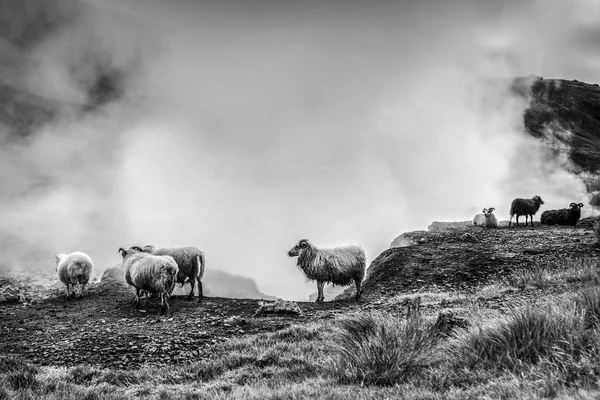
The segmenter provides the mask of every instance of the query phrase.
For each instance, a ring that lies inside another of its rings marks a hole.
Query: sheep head
[[[60,261],[65,255],[64,253],[60,253],[55,255],[55,260],[56,266],[55,270],[57,271],[58,269],[58,265],[60,262]]]
[[[141,251],[148,253],[152,253],[155,249],[155,246],[151,245],[145,245],[142,249],[141,247]]]
[[[490,208],[484,209],[483,213],[486,215],[491,215],[495,209],[495,208],[491,207],[493,208]]]
[[[298,256],[301,250],[308,248],[310,246],[308,240],[306,239],[302,239],[291,249],[288,252],[288,256],[293,257]]]
[[[579,204],[572,202],[570,205],[571,209],[575,210],[579,210],[584,206],[583,203],[579,203]]]
[[[538,204],[540,204],[538,205],[544,204],[544,203],[540,196],[536,195],[533,197],[533,201]]]

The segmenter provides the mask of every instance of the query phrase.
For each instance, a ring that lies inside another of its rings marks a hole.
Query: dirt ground
[[[302,316],[288,315],[253,316],[258,306],[258,300],[205,297],[202,303],[187,300],[184,296],[175,296],[170,300],[171,308],[167,313],[161,310],[158,299],[142,299],[140,309],[132,308],[133,289],[116,285],[95,284],[82,299],[67,300],[63,292],[59,293],[54,288],[52,296],[44,300],[24,304],[20,302],[0,304],[0,354],[10,354],[20,356],[39,365],[70,366],[82,364],[121,369],[135,369],[143,364],[159,366],[192,361],[206,357],[214,345],[229,338],[282,329],[292,324],[323,318],[330,318],[335,314],[358,306],[356,302],[349,300],[321,303],[298,303],[303,312]]]

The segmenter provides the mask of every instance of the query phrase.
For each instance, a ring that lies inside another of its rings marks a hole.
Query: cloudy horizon
[[[60,22],[26,51],[5,38],[1,40],[4,80],[0,82],[68,105],[89,102],[89,89],[99,68],[117,72],[120,94],[83,116],[68,107],[55,119],[25,138],[16,139],[0,126],[1,151],[0,227],[44,255],[29,260],[27,247],[16,253],[2,254],[10,268],[29,269],[34,261],[51,267],[54,252],[88,251],[100,271],[119,262],[117,247],[140,244],[197,246],[206,253],[207,267],[254,278],[263,293],[304,301],[317,285],[307,282],[286,251],[304,237],[318,246],[361,244],[366,250],[369,263],[402,232],[426,228],[434,220],[469,220],[484,207],[495,207],[499,219],[507,219],[511,199],[541,195],[547,208],[563,208],[572,201],[588,202],[582,182],[562,169],[559,160],[550,158],[546,146],[522,133],[522,113],[526,104],[508,90],[512,78],[531,75],[599,82],[595,52],[600,31],[593,22],[600,13],[599,2],[517,1],[350,2],[273,0],[247,1],[54,1],[48,12]],[[12,6],[9,0],[0,2],[23,27],[37,11]]]

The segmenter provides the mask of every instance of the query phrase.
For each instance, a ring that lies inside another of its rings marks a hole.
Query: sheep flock
[[[201,302],[203,298],[203,288],[202,281],[206,266],[205,253],[195,247],[156,247],[152,245],[139,246],[135,245],[128,248],[119,248],[124,270],[125,282],[135,290],[133,305],[138,308],[142,296],[158,298],[163,309],[169,310],[169,300],[176,284],[183,286],[189,283],[191,288],[186,299],[191,300],[194,296],[197,287],[197,301]],[[355,300],[359,300],[362,293],[362,284],[366,271],[366,255],[362,247],[353,245],[333,248],[323,248],[315,246],[308,239],[301,239],[288,253],[288,257],[296,257],[296,265],[303,273],[307,280],[316,281],[318,293],[317,302],[324,301],[324,285],[328,283],[342,286],[355,285]],[[79,286],[79,298],[81,298],[93,272],[94,266],[90,257],[81,251],[56,255],[56,271],[59,278],[66,286],[68,299],[74,298],[76,293],[75,289]],[[582,203],[572,202],[568,208],[543,211],[539,222],[543,225],[554,225],[575,226],[581,217]],[[512,218],[516,216],[515,224],[519,227],[519,216],[525,216],[525,226],[530,225],[533,229],[533,217],[544,203],[540,196],[535,195],[531,198],[517,198],[512,201],[509,212],[510,216],[508,226],[512,226]],[[489,207],[473,217],[472,224],[486,229],[500,227],[494,207]],[[594,226],[594,230],[600,240],[600,218]]]

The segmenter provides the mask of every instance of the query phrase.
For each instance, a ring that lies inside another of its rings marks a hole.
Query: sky
[[[53,254],[81,250],[91,255],[98,272],[119,262],[117,248],[130,245],[195,246],[206,252],[207,267],[254,278],[262,292],[299,301],[315,290],[286,254],[303,237],[320,246],[362,244],[370,262],[402,232],[425,228],[433,221],[469,220],[484,207],[495,207],[499,219],[507,219],[511,200],[540,194],[547,208],[564,208],[572,201],[588,203],[582,183],[561,168],[560,160],[550,157],[545,145],[525,136],[522,125],[523,100],[514,97],[507,87],[513,77],[532,75],[599,83],[600,1],[361,1],[304,1],[282,0],[223,1],[160,0],[56,0],[48,13],[65,14],[68,20],[25,51],[1,40],[3,70],[13,86],[69,105],[83,103],[97,64],[122,72],[123,97],[83,116],[66,109],[56,121],[38,128],[28,139],[15,141],[0,130],[0,227],[24,244],[15,251],[3,248],[4,264],[22,271],[42,265],[53,271]],[[36,10],[24,13],[11,7],[11,0],[0,3],[14,20],[26,22]],[[43,175],[45,185],[35,185]]]

